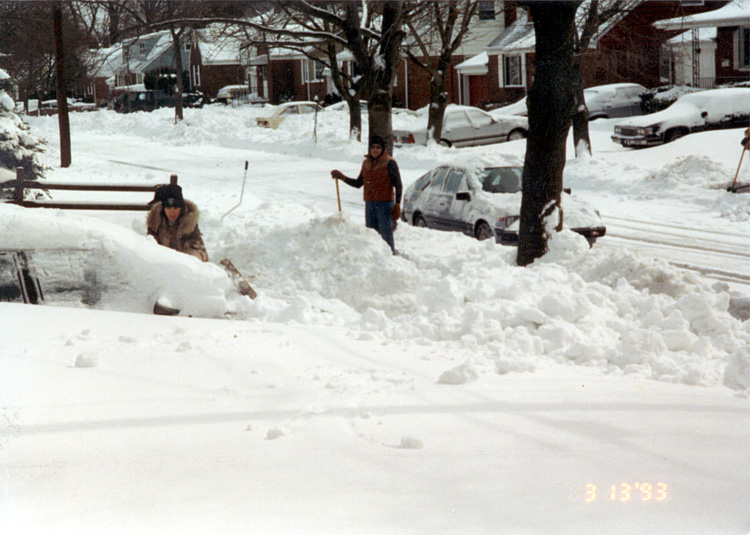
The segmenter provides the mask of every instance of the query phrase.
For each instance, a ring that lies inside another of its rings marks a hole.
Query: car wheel
[[[665,143],[668,143],[680,138],[688,134],[687,130],[683,128],[677,128],[666,132],[665,137]]]
[[[493,233],[491,228],[486,222],[481,221],[476,225],[475,232],[475,236],[477,240],[481,241],[489,239],[493,237]]]
[[[414,215],[413,220],[413,225],[417,227],[421,227],[425,228],[427,227],[426,222],[422,215],[418,213]]]
[[[606,115],[595,115],[597,116],[590,117],[589,120],[590,122],[593,121],[601,119],[608,119],[608,116]]]
[[[509,133],[507,138],[509,142],[510,141],[522,139],[525,139],[527,136],[527,132],[521,129],[515,129]]]
[[[452,145],[452,144],[449,140],[445,139],[441,139],[439,142],[439,145],[445,147],[451,147]]]

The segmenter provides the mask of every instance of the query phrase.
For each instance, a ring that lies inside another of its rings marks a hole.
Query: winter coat
[[[159,244],[196,257],[205,262],[208,262],[208,255],[198,226],[199,210],[193,202],[185,200],[181,215],[173,226],[168,225],[169,221],[163,211],[161,202],[155,203],[147,215],[147,234],[154,237]]]
[[[381,156],[375,159],[367,155],[362,165],[361,172],[357,179],[345,179],[346,184],[356,188],[364,187],[364,201],[394,201],[400,204],[402,192],[402,184],[398,167],[395,160],[384,151]]]

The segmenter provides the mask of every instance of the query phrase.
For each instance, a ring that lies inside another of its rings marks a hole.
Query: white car
[[[528,121],[525,117],[511,116],[494,116],[478,108],[466,106],[449,105],[445,112],[442,134],[440,141],[441,145],[460,147],[484,145],[518,139],[526,138],[528,131]],[[393,133],[395,144],[401,146],[408,144],[426,144],[429,138],[427,128],[428,115],[427,109],[423,108],[417,117],[412,120],[411,124],[398,128],[394,126]]]
[[[659,112],[626,120],[615,126],[612,140],[626,147],[642,148],[667,143],[693,132],[719,129],[747,127],[750,117],[750,88],[725,88],[689,93],[677,99],[671,106]]]
[[[298,102],[287,102],[276,107],[271,115],[266,117],[258,117],[256,120],[258,126],[275,129],[279,126],[284,119],[290,116],[295,115],[313,114],[324,110],[325,108],[314,102],[308,101],[302,101]]]
[[[610,118],[626,117],[643,114],[641,95],[647,92],[646,88],[638,84],[628,83],[618,83],[591,87],[584,90],[584,99],[588,107],[591,120]],[[528,116],[528,111],[526,97],[517,102],[491,111],[492,115],[515,115]]]
[[[440,166],[424,175],[406,189],[403,199],[402,220],[416,226],[452,231],[458,231],[481,240],[495,238],[496,242],[505,245],[517,245],[521,203],[521,182],[523,167],[514,166],[482,167],[457,166]],[[599,214],[593,207],[571,195],[567,189],[562,199],[564,214],[564,226],[584,236],[592,246],[599,237],[606,235],[606,229]]]

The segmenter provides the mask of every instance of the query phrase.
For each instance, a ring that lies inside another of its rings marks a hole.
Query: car
[[[113,100],[113,109],[119,113],[128,113],[142,111],[152,111],[159,108],[176,106],[174,98],[163,91],[159,90],[140,90],[138,91],[126,91],[116,96]]]
[[[517,245],[521,203],[521,183],[523,168],[519,166],[497,166],[443,165],[432,170],[418,179],[405,190],[401,220],[415,226],[448,231],[457,231],[481,240],[495,238],[495,242],[505,245]],[[607,233],[599,212],[587,203],[570,194],[567,189],[562,201],[564,213],[564,226],[584,236],[591,245]]]
[[[528,131],[528,121],[525,117],[509,116],[494,116],[478,108],[469,106],[449,105],[445,112],[442,134],[439,143],[448,147],[453,146],[457,147],[476,146],[526,138]],[[394,143],[398,146],[417,143],[425,145],[430,137],[427,130],[428,113],[427,108],[423,108],[418,115],[402,128],[393,128]]]
[[[746,127],[750,119],[750,88],[723,88],[696,92],[683,95],[667,108],[662,111],[640,117],[628,119],[616,125],[611,140],[626,147],[641,148],[668,143],[691,133],[709,130]]]
[[[339,111],[344,110],[348,112],[349,110],[349,106],[347,102],[342,100],[342,101],[332,104],[326,107],[326,111]],[[360,100],[359,102],[361,113],[367,113],[368,109],[368,102],[365,100]]]
[[[618,83],[591,87],[584,90],[584,99],[588,107],[590,120],[625,117],[643,114],[641,95],[645,94],[648,90],[641,85],[632,83]],[[515,115],[528,116],[528,110],[526,97],[512,104],[490,111],[492,115]]]
[[[297,102],[288,102],[277,106],[272,114],[266,117],[258,117],[256,120],[258,126],[275,129],[289,116],[296,115],[312,114],[326,110],[320,105],[311,101],[299,101]]]

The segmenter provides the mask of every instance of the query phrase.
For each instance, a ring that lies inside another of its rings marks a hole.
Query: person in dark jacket
[[[369,145],[369,152],[365,157],[358,179],[347,178],[339,169],[331,171],[332,178],[344,181],[348,185],[357,188],[364,187],[365,215],[366,226],[376,230],[388,244],[394,254],[396,253],[393,234],[394,222],[400,217],[401,209],[402,183],[398,166],[395,160],[387,153],[385,143],[382,137],[372,136]]]
[[[156,201],[147,215],[147,234],[154,237],[159,244],[183,253],[192,255],[204,262],[208,262],[208,255],[198,225],[199,211],[196,205],[190,201],[183,199],[181,186],[176,185],[168,185],[157,190]]]

